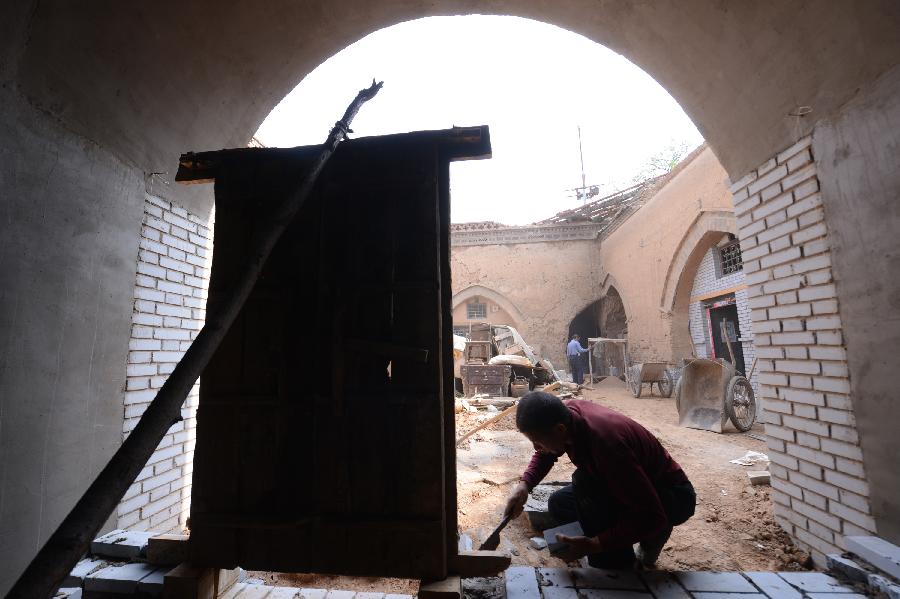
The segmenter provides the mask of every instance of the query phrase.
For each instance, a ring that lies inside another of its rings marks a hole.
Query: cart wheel
[[[756,404],[752,384],[744,377],[739,375],[731,378],[727,388],[725,402],[725,411],[736,428],[741,432],[749,431],[756,419]]]
[[[680,404],[681,400],[682,380],[680,377],[675,385],[674,391],[676,410],[680,418],[681,412]]]
[[[669,398],[671,397],[675,386],[673,382],[671,373],[665,370],[664,374],[663,379],[657,382],[658,387],[662,396],[662,397]]]
[[[637,398],[641,398],[642,388],[642,383],[639,377],[636,378],[634,373],[632,372],[630,376],[630,386],[633,396]]]

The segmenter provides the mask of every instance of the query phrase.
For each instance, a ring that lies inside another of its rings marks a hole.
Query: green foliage
[[[651,156],[634,177],[632,182],[636,184],[646,180],[666,174],[674,168],[688,153],[689,147],[687,142],[682,141],[680,142],[674,142],[662,150]]]

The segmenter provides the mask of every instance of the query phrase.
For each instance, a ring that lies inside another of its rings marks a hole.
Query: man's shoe
[[[636,557],[639,563],[645,567],[651,567],[655,564],[661,552],[669,538],[672,532],[672,527],[668,527],[659,535],[651,539],[640,542],[636,553]]]

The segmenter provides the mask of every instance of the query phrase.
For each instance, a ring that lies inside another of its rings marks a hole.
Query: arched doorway
[[[609,286],[604,296],[585,307],[569,323],[567,340],[575,334],[579,334],[584,346],[589,338],[603,337],[608,338],[627,338],[627,317],[622,299],[615,287]],[[618,376],[624,372],[624,347],[617,345],[605,345],[590,354],[593,370],[597,374]]]

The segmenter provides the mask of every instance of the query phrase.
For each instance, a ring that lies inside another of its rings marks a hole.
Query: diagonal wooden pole
[[[373,80],[372,86],[360,91],[331,131],[311,169],[296,189],[258,225],[250,242],[243,274],[228,298],[216,307],[195,339],[142,416],[138,424],[32,561],[7,595],[7,599],[31,599],[52,597],[63,580],[87,550],[90,543],[126,492],[170,427],[181,420],[181,407],[189,392],[221,342],[249,296],[271,251],[310,194],[319,175],[339,144],[345,139],[352,121],[363,104],[375,96],[383,85]]]

